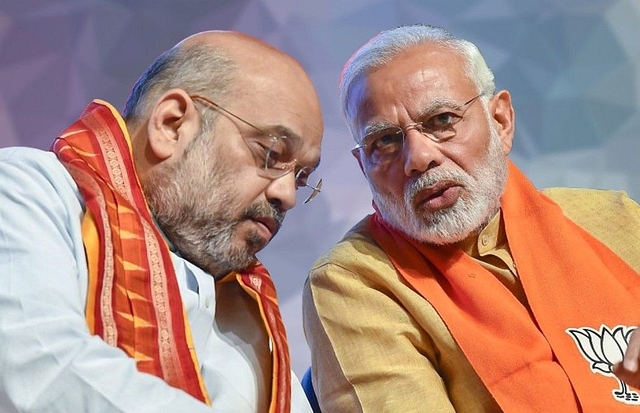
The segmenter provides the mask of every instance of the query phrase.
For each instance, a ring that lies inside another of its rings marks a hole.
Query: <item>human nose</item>
[[[404,142],[402,150],[404,161],[404,171],[407,176],[412,176],[421,174],[428,170],[440,165],[444,161],[444,157],[438,144],[430,139],[422,133],[416,124],[410,124],[403,130],[404,136]]]
[[[296,194],[295,175],[292,170],[285,174],[270,181],[265,192],[267,199],[270,203],[278,205],[282,211],[288,211],[296,205]]]

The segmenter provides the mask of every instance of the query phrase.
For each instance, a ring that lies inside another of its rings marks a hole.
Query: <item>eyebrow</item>
[[[417,119],[422,119],[444,108],[459,110],[462,108],[462,104],[449,98],[436,98],[417,112],[416,116],[411,116],[412,120]],[[362,134],[363,138],[374,133],[390,128],[397,128],[401,126],[387,121],[381,121],[366,126],[364,129]]]
[[[377,122],[366,126],[364,129],[362,134],[363,138],[369,135],[391,128],[397,128],[400,126],[386,121],[380,121],[382,122]]]
[[[436,98],[430,102],[419,111],[417,115],[418,119],[422,119],[426,116],[438,111],[443,108],[454,109],[458,110],[462,108],[462,104],[449,98]]]
[[[274,135],[279,136],[283,136],[289,139],[294,142],[298,142],[302,140],[301,136],[294,132],[289,127],[279,124],[275,125],[272,125],[264,127],[260,126],[261,129]]]

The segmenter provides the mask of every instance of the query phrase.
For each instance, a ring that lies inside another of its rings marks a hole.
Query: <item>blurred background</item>
[[[349,151],[353,144],[337,106],[337,83],[342,64],[356,49],[377,32],[403,24],[426,23],[442,26],[478,45],[495,74],[497,87],[511,90],[517,117],[513,159],[539,187],[574,186],[626,190],[635,200],[640,200],[640,2],[636,0],[455,0],[437,1],[411,0],[1,0],[0,5],[0,146],[26,145],[47,149],[55,135],[76,119],[92,98],[103,98],[121,109],[135,80],[154,58],[183,38],[200,30],[223,29],[243,31],[271,43],[300,60],[317,86],[324,112],[325,132],[321,166],[317,174],[324,178],[323,192],[312,203],[292,209],[279,236],[259,255],[275,279],[290,340],[294,370],[300,377],[309,364],[309,353],[302,330],[300,292],[311,264],[365,214],[371,211],[369,189]]]

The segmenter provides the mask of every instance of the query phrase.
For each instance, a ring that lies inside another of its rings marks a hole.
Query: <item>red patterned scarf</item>
[[[271,400],[269,413],[290,413],[291,407],[291,376],[290,357],[284,325],[279,308],[275,286],[268,272],[262,264],[258,264],[241,273],[234,273],[237,281],[246,293],[250,295],[258,304],[261,316],[272,344],[272,369]]]
[[[96,100],[87,107],[81,118],[62,133],[53,143],[52,149],[71,174],[83,196],[87,208],[82,222],[83,236],[89,267],[89,287],[86,314],[89,330],[111,345],[119,347],[136,360],[138,370],[163,378],[171,386],[182,389],[203,402],[209,403],[202,379],[168,246],[155,226],[137,178],[131,154],[130,140],[124,122],[116,110],[106,102]]]
[[[131,153],[130,140],[123,120],[115,108],[105,102],[97,100],[89,105],[81,117],[55,140],[52,149],[71,174],[83,196],[86,206],[82,227],[89,268],[89,287],[86,315],[90,331],[111,345],[119,347],[136,360],[138,370],[159,376],[174,387],[180,388],[202,401],[210,404],[201,375],[168,246],[155,225],[136,175]],[[275,287],[268,272],[258,263],[246,271],[232,274],[243,289],[256,300],[268,334],[272,342],[272,373],[270,413],[290,413],[291,388],[290,358],[285,331],[278,305]]]

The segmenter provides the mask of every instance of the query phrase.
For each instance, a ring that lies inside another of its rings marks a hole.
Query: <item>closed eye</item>
[[[273,135],[267,135],[269,136],[257,137],[252,140],[253,147],[256,148],[254,152],[257,157],[263,159],[267,168],[279,168],[280,165],[291,161],[290,151],[285,142],[287,138],[283,137],[277,137]]]
[[[262,167],[273,168],[277,159],[277,155],[275,158],[270,154],[270,142],[262,139],[246,139],[247,145],[256,161],[256,164]]]

